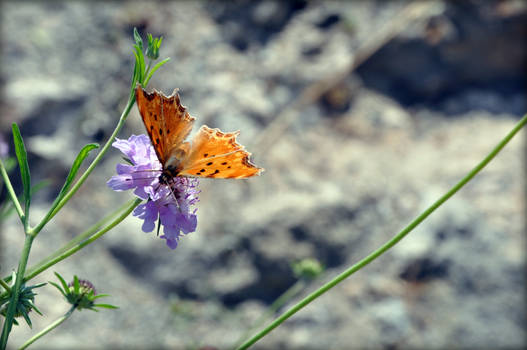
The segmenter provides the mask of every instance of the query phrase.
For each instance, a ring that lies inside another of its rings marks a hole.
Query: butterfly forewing
[[[183,176],[193,176],[217,178],[244,178],[258,175],[262,169],[255,166],[249,160],[250,153],[245,150],[244,147],[236,142],[236,137],[240,132],[224,133],[217,129],[212,129],[204,125],[200,129],[193,139],[189,154],[182,164],[182,169],[179,174]]]
[[[179,96],[176,90],[168,97],[156,91],[149,93],[138,85],[135,90],[137,104],[142,118],[159,160],[164,166],[172,151],[181,146],[184,140],[188,135],[192,129],[195,118],[191,117],[186,110],[181,104]]]

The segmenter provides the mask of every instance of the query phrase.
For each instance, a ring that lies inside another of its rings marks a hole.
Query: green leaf
[[[136,45],[134,45],[135,51],[134,53],[136,58],[136,62],[138,66],[138,73],[139,82],[142,83],[144,78],[145,68],[145,63],[144,56],[140,48]]]
[[[133,33],[134,39],[136,43],[140,48],[142,51],[143,47],[143,42],[141,37],[136,27],[134,27]]]
[[[30,302],[30,303],[32,310],[33,310],[40,315],[43,316],[43,314],[37,307],[34,303]]]
[[[113,305],[107,304],[95,304],[92,306],[97,307],[98,307],[110,309],[118,309],[119,307]]]
[[[13,122],[12,126],[13,136],[14,138],[15,150],[19,165],[21,173],[22,182],[24,190],[25,210],[25,216],[24,220],[27,222],[29,214],[29,210],[31,199],[31,194],[30,173],[27,158],[27,154],[20,131],[17,124]]]
[[[65,298],[66,296],[65,292],[61,289],[59,285],[53,282],[49,281],[50,284],[58,289]]]
[[[78,278],[75,274],[74,276],[74,280],[73,284],[74,288],[74,292],[75,294],[79,294],[80,292],[80,283]]]
[[[67,178],[56,200],[57,202],[61,200],[66,194],[68,190],[69,190],[82,163],[86,158],[88,156],[90,151],[99,147],[99,144],[91,143],[93,144],[88,144],[83,147],[77,156],[71,168]]]
[[[157,63],[152,69],[145,80],[143,86],[145,86],[146,87],[148,83],[155,71],[170,60],[170,58],[167,58]]]
[[[111,295],[108,294],[98,294],[94,296],[93,299],[93,300],[103,297],[107,297]]]
[[[56,276],[60,281],[62,286],[65,292],[68,292],[69,290],[69,288],[66,282],[61,275],[56,272],[54,273]]]

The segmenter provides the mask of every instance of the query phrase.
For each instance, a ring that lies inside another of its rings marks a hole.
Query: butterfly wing
[[[177,174],[181,176],[192,176],[216,178],[245,178],[257,175],[264,169],[257,167],[249,161],[250,153],[245,150],[244,147],[236,142],[236,137],[240,132],[224,133],[217,129],[212,129],[203,125],[193,139],[188,156],[184,160],[182,164],[182,170]]]
[[[192,129],[195,118],[191,117],[184,106],[181,105],[180,99],[176,89],[169,97],[155,90],[149,93],[138,84],[135,90],[137,105],[147,131],[153,145],[159,160],[164,166],[171,153],[174,149],[181,148],[184,140],[188,135]]]

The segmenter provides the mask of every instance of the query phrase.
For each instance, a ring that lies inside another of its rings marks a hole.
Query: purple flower
[[[198,201],[199,190],[197,188],[199,181],[193,178],[181,177],[174,177],[168,185],[160,184],[159,179],[162,170],[162,166],[159,161],[149,139],[146,135],[132,136],[127,140],[117,139],[112,145],[122,151],[132,165],[124,164],[117,164],[117,175],[112,177],[107,183],[109,187],[116,191],[134,189],[134,194],[142,199],[147,199],[146,203],[141,204],[133,211],[133,215],[144,220],[142,227],[143,232],[152,232],[158,220],[163,227],[163,234],[160,238],[165,239],[168,246],[172,249],[176,248],[181,235],[196,231],[197,222],[196,209],[189,208]]]

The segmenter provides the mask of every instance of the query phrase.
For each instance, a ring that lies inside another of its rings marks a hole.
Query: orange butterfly
[[[145,126],[158,158],[163,168],[162,173],[159,178],[161,184],[168,184],[171,178],[178,176],[221,178],[246,178],[258,175],[265,169],[257,167],[249,161],[250,153],[245,150],[243,146],[236,142],[236,137],[240,132],[224,133],[217,129],[212,129],[203,124],[191,142],[184,142],[192,129],[195,118],[191,117],[185,107],[181,105],[180,98],[176,88],[170,97],[155,90],[149,93],[138,84],[135,91],[137,105]]]

